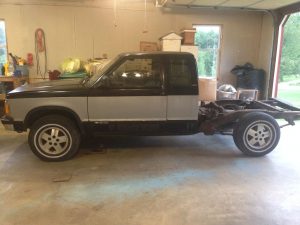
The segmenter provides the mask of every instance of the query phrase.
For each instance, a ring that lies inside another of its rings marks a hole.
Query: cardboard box
[[[195,37],[196,29],[185,29],[187,30],[183,30],[181,33],[181,34],[183,38],[183,45],[194,45],[195,43]]]
[[[179,52],[181,48],[181,43],[182,37],[173,32],[164,36],[159,39],[161,42],[161,50],[164,51],[174,51]]]
[[[140,51],[143,52],[151,52],[158,51],[158,46],[156,42],[149,42],[141,41],[140,44]]]
[[[199,49],[198,51],[198,46],[190,45],[181,45],[181,52],[187,52],[193,54],[196,60],[197,63],[198,60],[198,55]]]
[[[237,92],[237,99],[243,100],[246,101],[250,101],[257,100],[258,98],[259,91],[255,89],[238,89]]]

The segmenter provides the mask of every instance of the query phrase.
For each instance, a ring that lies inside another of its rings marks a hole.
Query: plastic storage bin
[[[27,65],[23,65],[23,66],[16,65],[14,73],[15,76],[27,76],[29,75],[29,71]]]
[[[198,79],[199,91],[199,100],[202,101],[215,101],[216,99],[216,94],[217,84],[216,79],[212,78],[200,78]]]

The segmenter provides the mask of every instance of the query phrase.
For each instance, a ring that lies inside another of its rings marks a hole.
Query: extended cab
[[[6,115],[1,119],[3,124],[7,129],[21,132],[29,130],[29,144],[33,152],[40,158],[47,161],[59,161],[68,159],[74,156],[78,151],[81,139],[90,135],[184,135],[202,132],[206,134],[232,134],[237,147],[246,154],[252,156],[262,156],[272,151],[276,146],[280,137],[280,129],[275,118],[285,118],[289,124],[293,124],[300,114],[299,109],[277,100],[244,102],[239,100],[210,102],[211,103],[198,102],[198,84],[197,67],[193,55],[186,53],[156,52],[158,53],[125,53],[118,56],[107,64],[100,72],[90,78],[70,80],[61,80],[25,85],[14,90],[7,95],[6,106]]]

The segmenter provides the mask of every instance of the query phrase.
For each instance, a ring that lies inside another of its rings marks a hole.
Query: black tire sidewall
[[[239,149],[241,151],[245,154],[249,156],[254,156],[254,157],[266,155],[267,154],[274,150],[278,143],[280,139],[280,128],[278,124],[275,119],[271,116],[265,113],[259,112],[253,112],[247,114],[240,119],[236,125],[234,130],[233,133],[233,138],[236,145]],[[273,137],[272,138],[271,143],[266,146],[265,149],[260,150],[254,149],[249,146],[245,140],[245,136],[248,130],[256,124],[260,124],[258,123],[267,125],[271,129]]]
[[[52,116],[47,116],[43,117],[38,120],[31,126],[28,138],[28,142],[32,151],[36,156],[45,161],[63,161],[71,158],[75,156],[79,149],[80,141],[80,134],[77,128],[73,122],[66,117],[58,115],[50,115]],[[68,149],[66,154],[65,152],[60,155],[62,156],[51,157],[50,155],[48,158],[47,153],[43,154],[41,154],[42,150],[37,149],[37,147],[35,144],[35,138],[38,137],[37,133],[41,127],[44,127],[51,124],[53,126],[59,126],[59,127],[64,129],[68,132],[68,136],[72,139],[71,144]]]

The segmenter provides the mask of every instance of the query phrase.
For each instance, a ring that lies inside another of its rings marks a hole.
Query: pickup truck
[[[289,125],[294,125],[294,120],[299,119],[300,109],[275,99],[260,101],[227,100],[211,102],[198,102],[198,81],[196,61],[192,54],[175,52],[157,52],[155,53],[125,53],[121,54],[107,64],[95,76],[74,80],[59,80],[25,85],[8,93],[5,104],[6,114],[1,120],[6,129],[21,132],[29,131],[28,141],[33,153],[41,159],[47,161],[61,161],[69,159],[75,156],[79,149],[81,140],[92,135],[189,135],[201,132],[207,135],[218,134],[227,134],[232,135],[237,147],[245,154],[251,156],[263,156],[272,151],[278,144],[280,137],[280,128],[275,119],[281,118],[286,120]]]

